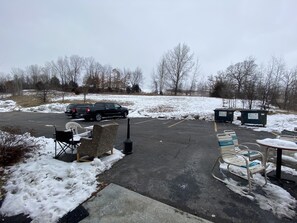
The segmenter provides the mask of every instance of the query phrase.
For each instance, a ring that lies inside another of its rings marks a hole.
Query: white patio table
[[[276,178],[277,180],[281,180],[281,173],[282,155],[282,150],[296,151],[297,153],[297,144],[294,142],[281,139],[273,138],[265,138],[267,139],[257,140],[256,141],[257,143],[266,148],[265,155],[265,162],[267,162],[268,154],[268,150],[271,149],[276,149],[277,151],[276,171]]]

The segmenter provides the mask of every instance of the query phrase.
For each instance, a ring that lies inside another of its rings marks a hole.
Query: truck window
[[[103,103],[96,103],[95,105],[96,109],[104,109],[105,107]]]
[[[114,104],[106,104],[106,109],[114,109],[115,108]]]

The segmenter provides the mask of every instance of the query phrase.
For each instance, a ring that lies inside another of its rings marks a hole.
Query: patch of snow
[[[8,112],[13,111],[21,109],[20,108],[16,103],[17,102],[15,102],[11,100],[0,100],[0,112]]]
[[[55,222],[67,213],[71,211],[88,198],[95,192],[99,184],[96,178],[97,175],[110,168],[114,163],[123,158],[124,155],[119,151],[115,149],[113,154],[101,159],[95,159],[91,162],[78,163],[80,162],[67,163],[53,158],[54,154],[54,140],[41,137],[35,139],[41,145],[41,149],[34,154],[31,158],[25,160],[25,162],[15,165],[6,170],[11,175],[5,187],[7,194],[0,210],[1,214],[11,216],[23,213],[30,216],[34,222]]]
[[[270,211],[279,218],[287,218],[294,219],[296,215],[295,209],[297,204],[297,202],[294,197],[291,196],[287,191],[280,187],[268,181],[264,187],[265,180],[262,175],[257,173],[253,175],[254,177],[252,185],[252,191],[249,195],[247,192],[248,190],[248,186],[244,186],[239,183],[231,178],[225,178],[224,180],[228,188],[234,192],[251,200],[257,203],[261,209],[265,210]],[[242,175],[244,171],[242,171],[243,168],[236,167],[232,166],[231,168],[236,174]],[[289,169],[291,173],[297,174],[297,171],[287,167],[285,169],[286,173]],[[227,170],[227,165],[221,163],[220,168]]]
[[[274,138],[264,138],[266,139],[258,140],[259,143],[267,144],[268,145],[272,145],[276,147],[282,147],[286,148],[286,147],[294,149],[297,149],[297,144],[294,142],[280,139]]]

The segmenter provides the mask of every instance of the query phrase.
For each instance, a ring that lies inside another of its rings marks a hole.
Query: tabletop
[[[261,145],[273,148],[277,148],[285,150],[288,150],[297,151],[297,144],[294,142],[281,139],[273,138],[265,138],[267,139],[257,140],[256,141],[257,143]]]

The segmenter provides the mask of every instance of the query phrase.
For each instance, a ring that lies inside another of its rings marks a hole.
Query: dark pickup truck
[[[128,114],[128,109],[116,103],[112,103],[98,102],[93,105],[86,108],[84,113],[82,113],[79,115],[85,119],[86,121],[93,120],[99,121],[103,119],[101,118],[108,117],[121,117],[126,118]]]
[[[66,108],[65,114],[68,116],[72,116],[70,117],[75,118],[80,117],[81,113],[84,113],[85,109],[88,107],[92,106],[92,104],[69,104]]]

